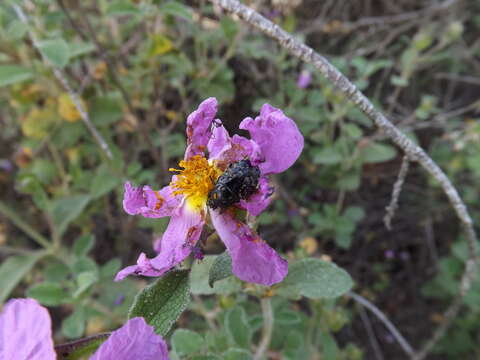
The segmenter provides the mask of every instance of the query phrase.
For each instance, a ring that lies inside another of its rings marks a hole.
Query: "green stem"
[[[261,340],[254,357],[254,360],[260,360],[264,358],[264,356],[268,349],[271,341],[273,331],[274,319],[273,311],[272,307],[271,298],[267,297],[261,299],[261,304],[263,320],[263,325],[262,336]]]
[[[3,214],[7,218],[25,233],[30,236],[33,240],[46,249],[50,249],[52,245],[48,240],[48,239],[43,236],[28,224],[22,220],[18,214],[13,210],[7,206],[4,202],[0,201],[0,213]]]

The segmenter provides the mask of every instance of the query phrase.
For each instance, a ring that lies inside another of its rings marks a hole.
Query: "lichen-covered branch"
[[[438,182],[449,199],[450,203],[463,226],[469,246],[469,255],[462,278],[458,296],[463,297],[470,287],[475,276],[477,237],[473,226],[473,222],[464,203],[460,197],[456,189],[445,174],[421,147],[412,142],[379,111],[375,109],[373,105],[364,94],[357,89],[348,79],[325,58],[306,45],[297,40],[293,36],[252,9],[235,0],[209,0],[214,4],[235,15],[277,41],[283,47],[293,55],[312,65],[342,93],[347,97],[369,118],[374,122],[376,126],[386,134],[397,146],[401,148],[411,161],[416,161]],[[455,301],[445,313],[449,315],[441,326],[436,329],[431,341],[427,342],[426,347],[419,352],[415,359],[422,359],[438,339],[445,333],[459,309]]]

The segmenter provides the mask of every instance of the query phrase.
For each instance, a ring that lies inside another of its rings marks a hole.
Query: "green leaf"
[[[18,41],[24,37],[28,30],[28,25],[19,20],[15,19],[16,20],[11,21],[6,31],[6,35],[9,39]]]
[[[236,22],[228,17],[222,17],[220,21],[221,28],[226,37],[229,41],[232,41],[238,32],[238,27],[239,29],[237,22]]]
[[[71,58],[87,54],[94,51],[96,46],[92,43],[82,42],[75,42],[73,43],[69,43],[69,48],[70,58]]]
[[[392,75],[391,80],[390,78],[392,85],[394,85],[400,87],[404,87],[408,86],[409,82],[409,80],[403,77],[395,75]]]
[[[338,347],[336,342],[332,335],[326,332],[321,333],[321,338],[322,352],[324,355],[325,360],[334,360],[338,359]]]
[[[46,40],[39,42],[39,49],[43,56],[52,64],[57,67],[61,68],[65,67],[68,63],[70,58],[70,49],[68,45],[64,40],[59,38],[59,39]]]
[[[217,281],[212,288],[208,283],[210,270],[211,275],[212,267],[222,255],[218,256],[214,255],[206,255],[201,261],[197,261],[193,264],[191,273],[190,274],[190,285],[192,294],[199,295],[221,294],[226,295],[237,292],[241,289],[241,284],[239,280],[233,277],[223,278],[223,280]]]
[[[318,151],[316,151],[313,156],[313,163],[318,164],[323,164],[330,165],[340,163],[343,159],[342,155],[341,154],[338,150],[333,147],[326,147]]]
[[[32,268],[38,260],[45,256],[45,252],[37,252],[27,255],[9,256],[0,266],[0,303],[3,303],[8,298],[10,294],[23,278]]]
[[[283,347],[283,352],[286,359],[291,360],[296,360],[305,358],[306,353],[305,338],[304,334],[296,330],[293,330],[289,332]]]
[[[347,134],[350,137],[354,139],[358,139],[359,138],[363,135],[363,131],[362,130],[358,125],[351,123],[346,123],[342,128]]]
[[[48,306],[56,306],[64,303],[68,301],[68,295],[61,285],[57,283],[49,282],[45,282],[34,285],[27,290],[27,296],[33,298],[37,300],[42,304]]]
[[[351,191],[356,190],[360,185],[360,174],[357,172],[351,172],[353,173],[342,174],[340,178],[337,180],[336,185],[337,188],[342,190]]]
[[[189,282],[189,270],[176,270],[171,272],[144,288],[141,292],[137,294],[129,312],[129,318],[140,316],[144,317],[147,323],[153,326],[158,334],[165,336],[168,332],[173,324],[185,309],[190,301]]]
[[[58,262],[52,262],[47,265],[43,271],[43,274],[46,281],[53,282],[60,282],[64,280],[69,276],[70,272],[70,268],[66,265],[64,263]]]
[[[169,15],[179,17],[189,21],[192,21],[192,13],[189,8],[176,1],[171,1],[164,4],[159,8],[160,12],[166,15]]]
[[[210,269],[208,279],[208,283],[212,288],[215,282],[226,278],[232,275],[232,261],[229,254],[226,250],[225,252],[218,256],[213,263]]]
[[[178,355],[182,356],[194,354],[201,351],[204,346],[205,342],[202,336],[195,332],[187,329],[177,329],[174,333],[171,338],[171,342],[173,349]]]
[[[78,257],[86,256],[88,253],[93,247],[95,243],[95,239],[94,235],[90,234],[84,234],[76,239],[74,244],[73,247],[73,253]]]
[[[107,166],[101,165],[97,170],[95,176],[92,181],[91,186],[91,193],[94,198],[100,197],[110,192],[116,187],[122,183],[122,179],[114,174],[109,170]]]
[[[100,267],[100,277],[103,278],[110,278],[114,277],[121,267],[121,261],[117,258],[115,258],[110,260],[105,264]]]
[[[301,323],[301,319],[298,313],[298,312],[293,311],[289,310],[284,310],[282,311],[281,311],[277,314],[275,314],[275,323],[281,324],[284,325],[293,325]]]
[[[33,71],[30,69],[25,67],[13,65],[0,65],[0,87],[14,84],[28,80],[33,77]]]
[[[93,123],[99,126],[107,126],[116,122],[122,119],[123,114],[120,97],[117,93],[113,93],[105,96],[96,97],[92,102],[92,106],[90,112],[91,118]]]
[[[77,280],[77,288],[73,294],[73,297],[76,298],[78,297],[89,288],[98,281],[98,272],[88,271],[87,272],[83,272],[78,275]]]
[[[355,223],[361,221],[365,216],[365,212],[362,207],[354,206],[350,206],[344,211],[343,215]]]
[[[129,1],[122,0],[120,1],[115,1],[109,4],[106,10],[105,15],[110,16],[134,15],[141,13],[140,9]]]
[[[253,358],[252,357],[251,353],[244,349],[233,348],[229,348],[224,354],[223,352],[222,358],[225,360],[250,360]]]
[[[82,336],[85,330],[86,314],[85,308],[82,306],[77,306],[73,313],[63,320],[62,325],[62,332],[65,337],[71,339],[78,338]]]
[[[237,306],[228,311],[225,317],[225,328],[227,332],[230,342],[234,345],[238,346],[242,348],[249,348],[252,336],[252,332],[250,328],[245,310],[241,307]]]
[[[57,229],[59,236],[62,236],[67,229],[68,225],[80,215],[91,199],[90,195],[74,195],[69,197],[58,199],[52,202],[51,205],[50,212],[52,216],[53,221]]]
[[[369,163],[379,163],[391,160],[395,157],[397,153],[396,149],[392,146],[384,144],[372,142],[362,149],[361,152],[364,162]]]
[[[309,298],[317,299],[320,298],[335,298],[341,296],[351,289],[353,282],[348,273],[333,263],[313,258],[307,258],[296,262],[290,265],[288,274],[284,281],[279,286],[277,289],[278,294],[283,296],[290,297],[299,294]]]
[[[86,257],[79,257],[72,265],[72,271],[74,274],[78,274],[84,272],[98,272],[98,267],[95,261],[90,258]]]

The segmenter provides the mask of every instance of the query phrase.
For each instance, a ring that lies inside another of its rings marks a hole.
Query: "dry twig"
[[[353,292],[350,292],[346,295],[352,298],[352,299],[370,311],[385,325],[392,335],[397,341],[404,351],[410,356],[414,356],[415,352],[411,345],[407,341],[390,321],[384,313],[380,310],[372,303],[360,295]]]
[[[398,202],[400,193],[405,179],[408,172],[409,166],[410,160],[409,162],[408,156],[404,156],[402,162],[400,170],[396,181],[393,187],[392,195],[390,203],[386,208],[386,214],[384,217],[384,221],[385,227],[389,230],[391,230],[391,222],[395,213],[395,212],[398,207]]]
[[[445,174],[423,149],[410,140],[380,112],[375,109],[373,105],[364,94],[357,89],[348,79],[325,58],[306,45],[297,40],[291,35],[252,9],[235,0],[209,0],[214,4],[235,15],[277,41],[283,47],[293,55],[312,65],[343,94],[347,97],[369,118],[399,147],[404,151],[411,161],[416,161],[434,178],[438,181],[449,200],[451,205],[462,224],[468,241],[469,255],[461,281],[459,292],[459,300],[455,300],[445,313],[445,321],[435,331],[430,341],[417,353],[412,357],[418,360],[422,359],[427,355],[438,339],[442,337],[451,324],[460,307],[461,300],[469,289],[475,276],[477,239],[472,220],[464,203],[456,189]]]

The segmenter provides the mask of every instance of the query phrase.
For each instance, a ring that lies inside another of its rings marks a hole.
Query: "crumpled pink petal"
[[[231,139],[227,131],[223,125],[219,125],[222,123],[219,123],[213,127],[212,135],[210,139],[207,144],[209,155],[209,160],[216,160],[221,158],[222,154],[231,149]]]
[[[196,110],[187,117],[187,127],[186,131],[187,135],[187,148],[185,154],[185,159],[189,159],[190,157],[204,153],[208,142],[212,135],[211,126],[217,112],[217,99],[210,97],[202,102]]]
[[[253,141],[244,137],[237,135],[230,137],[227,130],[225,129],[223,125],[217,125],[213,130],[211,139],[208,143],[209,160],[215,160],[219,164],[225,165],[239,161],[246,158],[250,159],[252,164],[256,165],[262,161],[261,152],[259,146]]]
[[[148,218],[158,218],[166,216],[171,216],[181,203],[182,197],[178,195],[174,196],[171,187],[167,186],[158,191],[152,190],[149,186],[137,187],[133,187],[130,182],[125,183],[125,188],[123,204],[124,210],[131,215],[141,215]]]
[[[210,211],[212,223],[221,239],[225,244],[232,260],[232,271],[235,276],[244,281],[269,286],[282,281],[288,273],[288,262],[282,258],[265,242],[245,224],[233,218],[231,214],[227,211],[222,214],[218,211],[212,210]]]
[[[36,300],[30,299],[12,299],[4,307],[0,317],[0,359],[5,360],[56,360],[56,355],[51,335],[51,321],[47,310],[39,304]]]
[[[253,194],[246,200],[240,200],[240,206],[254,216],[257,216],[270,204],[274,190],[274,188],[270,186],[267,178],[262,176],[259,180],[259,187],[257,192]]]
[[[155,333],[153,327],[148,325],[142,317],[137,317],[131,319],[120,328],[112,333],[109,337],[99,348],[89,360],[169,360],[167,345],[161,336]]]
[[[250,118],[245,118],[240,125],[240,129],[248,130],[253,141],[258,144],[265,161],[258,165],[263,175],[283,172],[295,162],[301,153],[304,143],[304,139],[294,121],[288,117],[280,110],[268,104],[264,104],[261,109],[260,115],[254,119]]]
[[[201,212],[191,211],[186,208],[186,206],[182,206],[171,218],[167,228],[162,237],[159,247],[159,253],[155,258],[149,259],[143,252],[139,257],[136,265],[126,267],[119,272],[115,277],[115,281],[123,280],[127,276],[133,274],[147,276],[160,276],[184,260],[191,252],[199,238],[205,222],[205,215]]]

